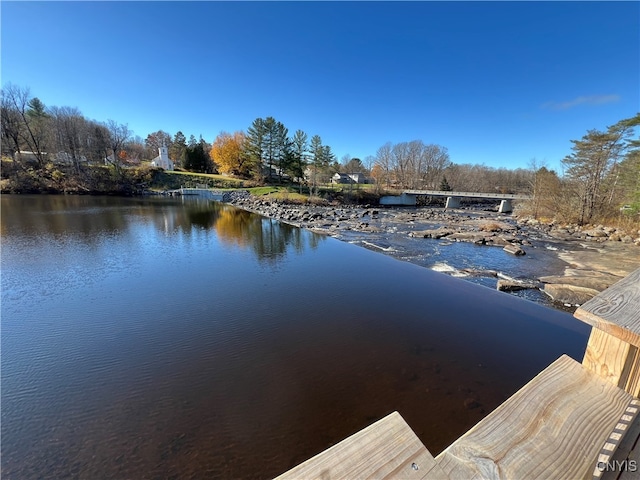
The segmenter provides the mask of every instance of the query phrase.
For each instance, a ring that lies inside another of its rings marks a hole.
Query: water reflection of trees
[[[209,230],[213,228],[217,220],[218,211],[214,203],[207,199],[202,199],[195,197],[181,199],[165,198],[153,199],[154,209],[153,215],[150,216],[156,228],[167,235],[171,235],[178,231],[185,235],[190,235],[194,227],[203,230]],[[145,215],[149,216],[151,212],[147,211]],[[163,207],[158,209],[158,204]]]
[[[283,223],[232,207],[221,205],[219,209],[219,214],[215,227],[218,237],[223,243],[236,245],[245,248],[251,248],[261,260],[276,260],[285,254],[289,245],[298,253],[303,252],[305,248],[316,248],[323,237]]]
[[[220,210],[219,205],[207,200],[206,203],[200,201],[187,203],[181,211],[184,215],[185,222],[181,225],[186,231],[190,230],[194,227],[198,227],[207,230],[214,227],[219,218]]]
[[[316,248],[323,237],[304,230],[227,205],[203,199],[192,199],[92,197],[52,195],[9,197],[3,195],[1,231],[3,235],[19,235],[34,237],[54,235],[80,237],[88,246],[98,242],[103,235],[130,235],[132,226],[141,221],[154,226],[156,230],[170,236],[179,232],[183,235],[191,235],[195,229],[217,235],[223,244],[234,245],[254,251],[258,258],[275,260],[285,254],[289,247],[300,254],[307,248]]]
[[[65,236],[70,235],[78,236],[90,243],[104,233],[122,232],[126,230],[129,222],[126,217],[127,211],[122,208],[124,199],[116,199],[108,197],[97,197],[62,195],[34,195],[22,196],[2,195],[2,216],[1,229],[2,235],[20,235],[34,237],[45,235]]]

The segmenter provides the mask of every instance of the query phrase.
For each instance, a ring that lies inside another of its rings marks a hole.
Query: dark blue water
[[[264,478],[273,477],[397,409],[435,455],[563,353],[582,359],[589,328],[567,314],[361,248],[219,204],[160,199],[4,195],[1,199],[2,337],[2,478]]]

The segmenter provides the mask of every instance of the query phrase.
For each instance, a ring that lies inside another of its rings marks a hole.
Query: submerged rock
[[[473,398],[468,398],[463,402],[465,407],[469,410],[472,410],[481,407],[482,405],[477,399]]]

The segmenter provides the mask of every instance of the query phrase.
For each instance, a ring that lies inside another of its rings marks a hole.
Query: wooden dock
[[[429,479],[563,479],[628,480],[640,478],[640,402],[638,398],[640,381],[640,268],[629,276],[592,299],[575,312],[575,317],[593,326],[583,363],[579,363],[564,354],[500,406],[434,458],[399,414],[395,412],[283,474],[278,479],[349,479],[372,478]]]

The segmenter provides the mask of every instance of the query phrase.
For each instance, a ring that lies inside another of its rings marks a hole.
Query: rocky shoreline
[[[474,208],[450,210],[426,207],[385,207],[365,205],[335,205],[289,204],[262,197],[253,197],[248,191],[223,192],[223,201],[239,208],[322,234],[336,236],[345,232],[351,232],[366,238],[367,234],[386,232],[418,238],[440,239],[450,242],[468,242],[480,245],[500,247],[512,255],[526,255],[527,249],[548,241],[580,248],[576,251],[568,250],[558,251],[557,257],[568,264],[563,275],[546,276],[530,279],[513,279],[497,278],[496,289],[509,292],[525,289],[540,289],[557,304],[570,308],[575,308],[618,281],[640,266],[640,230],[623,231],[611,227],[544,224],[535,219],[495,213],[493,206],[474,205]],[[468,275],[477,273],[469,270]]]

